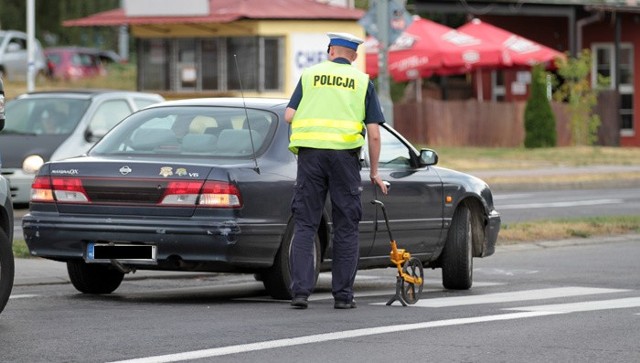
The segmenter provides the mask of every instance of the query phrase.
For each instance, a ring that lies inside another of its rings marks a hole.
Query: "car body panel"
[[[25,239],[33,255],[63,261],[86,258],[87,243],[153,244],[157,246],[157,263],[128,263],[140,269],[261,272],[272,266],[292,218],[290,205],[296,176],[296,157],[287,149],[290,127],[283,119],[287,100],[259,99],[228,99],[221,98],[171,101],[153,105],[130,116],[112,130],[84,156],[46,163],[38,172],[45,180],[78,179],[89,202],[32,202],[29,213],[22,218]],[[495,211],[490,191],[484,182],[472,176],[431,165],[420,164],[418,150],[390,127],[381,127],[383,144],[379,174],[392,185],[388,196],[379,195],[370,182],[367,151],[362,152],[363,219],[360,224],[360,268],[389,266],[390,239],[380,208],[370,203],[373,198],[385,202],[393,235],[400,247],[409,250],[426,265],[435,264],[443,248],[455,209],[462,203],[475,203],[479,227],[477,232],[480,246],[476,251],[484,256],[490,255],[498,233],[483,235],[488,225],[499,229],[499,214]],[[238,208],[209,207],[192,204],[166,206],[163,201],[171,182],[202,182],[215,180],[235,186],[241,195],[242,206]],[[205,137],[210,127],[203,119],[212,117],[218,126],[232,114],[236,118],[225,126],[236,130],[249,128],[246,122],[234,122],[246,118],[260,135],[252,150],[230,153],[234,146],[222,135],[232,135],[222,130],[216,140],[216,148],[200,148],[186,141]],[[331,204],[328,199],[319,233],[321,242],[322,270],[330,269],[332,248]],[[189,120],[189,133],[176,140],[164,135],[184,118]],[[257,115],[271,119],[269,128],[258,130]],[[135,135],[144,129],[144,139]],[[199,127],[193,127],[195,120],[201,121]]]
[[[5,161],[2,167],[2,173],[11,183],[14,203],[28,203],[30,195],[30,189],[34,174],[23,171],[23,162],[29,155],[39,155],[45,161],[62,159],[83,154],[89,150],[101,135],[127,115],[153,102],[163,101],[162,97],[157,94],[110,90],[68,90],[64,91],[35,92],[22,95],[7,103],[8,120],[5,130],[0,133],[0,152],[4,155]],[[64,110],[61,119],[69,123],[64,130],[53,133],[40,133],[37,122],[40,114],[54,102],[58,110]]]

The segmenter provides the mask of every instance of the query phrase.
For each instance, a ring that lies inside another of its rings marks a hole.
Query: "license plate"
[[[86,258],[84,259],[88,262],[108,262],[112,260],[117,260],[123,262],[150,263],[156,263],[156,245],[130,244],[106,243],[96,243],[90,242],[87,246]]]

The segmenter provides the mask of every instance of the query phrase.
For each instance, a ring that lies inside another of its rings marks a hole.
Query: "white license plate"
[[[108,262],[112,260],[116,260],[122,262],[149,263],[156,263],[156,245],[138,244],[106,243],[97,243],[91,242],[87,244],[86,258],[85,258],[86,262]]]

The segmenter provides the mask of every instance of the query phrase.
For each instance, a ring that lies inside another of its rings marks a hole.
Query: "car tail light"
[[[160,204],[165,205],[196,205],[206,207],[231,208],[238,208],[242,206],[242,202],[239,190],[236,186],[227,182],[215,181],[208,181],[203,184],[202,182],[181,182],[177,181],[168,183],[163,199]]]
[[[31,199],[32,202],[51,202],[55,201],[64,202],[70,202],[83,203],[90,202],[82,184],[82,181],[78,178],[51,178],[43,176],[37,176],[32,184]]]
[[[199,205],[203,206],[216,207],[237,208],[242,207],[242,198],[239,189],[234,185],[226,182],[214,181],[207,181],[204,185],[200,196]]]
[[[160,204],[165,205],[195,205],[197,201],[203,182],[192,182],[172,181],[167,186],[163,198]]]

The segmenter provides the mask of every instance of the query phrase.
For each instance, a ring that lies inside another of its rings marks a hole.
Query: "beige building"
[[[328,39],[326,32],[348,32],[365,39],[365,31],[357,22],[365,13],[361,10],[309,0],[130,0],[123,2],[124,7],[65,22],[64,26],[128,26],[130,35],[135,39],[138,71],[137,86],[139,90],[160,92],[171,97],[194,93],[212,95],[238,94],[242,87],[245,96],[276,97],[290,97],[303,69],[326,59]],[[365,48],[361,47],[355,66],[365,71]]]

